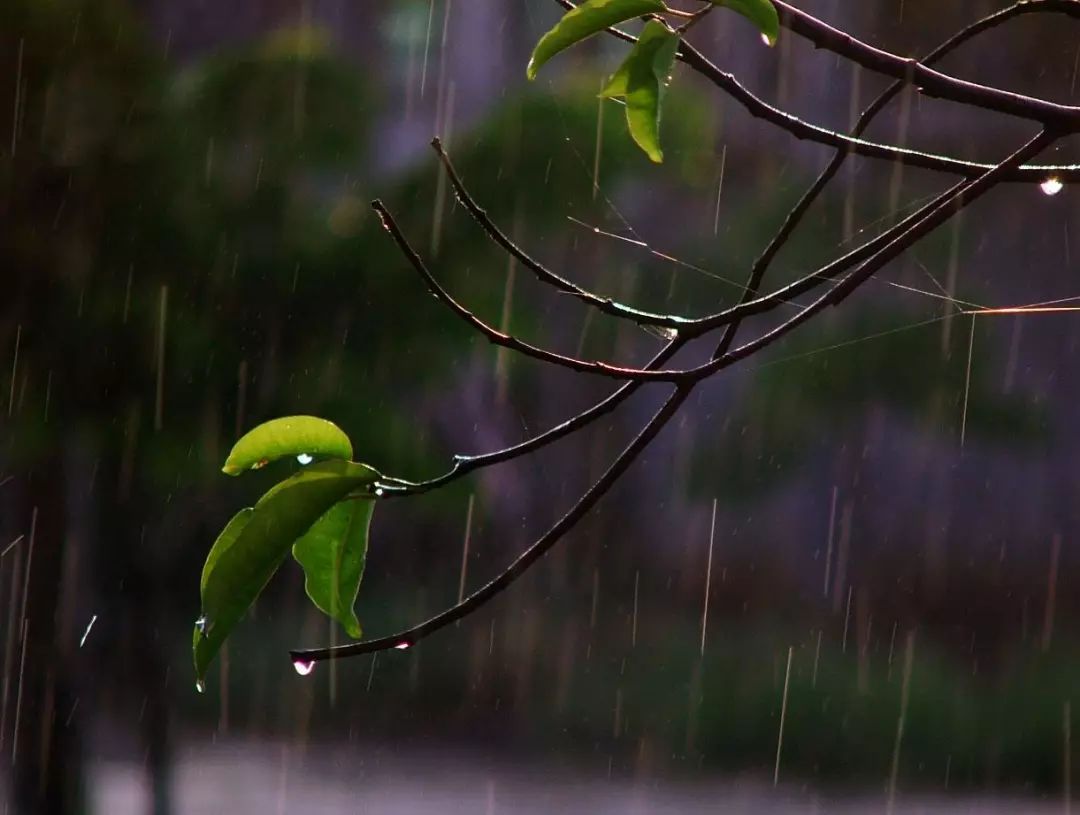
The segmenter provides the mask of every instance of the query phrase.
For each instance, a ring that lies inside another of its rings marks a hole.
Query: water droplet
[[[201,694],[205,692],[205,682],[201,680],[197,680],[195,686],[197,692]]]
[[[315,662],[301,659],[295,659],[293,662],[293,666],[299,676],[307,676],[311,674],[314,669]]]
[[[1063,182],[1058,178],[1053,175],[1040,184],[1040,188],[1043,193],[1048,196],[1055,196],[1061,192],[1064,188]]]
[[[256,470],[260,469],[266,466],[270,461],[266,459],[258,461],[252,465],[251,469]]]
[[[763,33],[762,32],[761,37],[762,42],[767,46],[772,47],[775,45],[775,40],[767,34]]]
[[[412,643],[405,641],[401,641],[393,647],[397,650],[405,650],[411,647]]]
[[[296,457],[299,464],[303,466],[310,464],[313,460],[313,456],[305,453],[301,453]]]
[[[377,487],[374,491],[374,495],[377,497],[382,497],[386,494],[382,487]]]
[[[200,616],[195,622],[195,626],[201,634],[206,634],[209,627],[209,622],[205,616]]]

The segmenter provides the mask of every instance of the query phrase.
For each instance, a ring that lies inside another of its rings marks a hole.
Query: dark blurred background
[[[1079,706],[1077,492],[1080,314],[973,317],[960,311],[1080,297],[1071,233],[1080,205],[1071,188],[1049,197],[1036,186],[1003,186],[892,265],[840,308],[706,385],[586,522],[497,602],[416,648],[293,672],[287,648],[342,641],[305,598],[299,569],[285,567],[227,646],[203,695],[196,694],[189,646],[202,562],[221,524],[281,476],[281,470],[228,480],[218,469],[233,439],[259,421],[292,412],[324,415],[348,430],[360,459],[407,479],[441,473],[454,453],[485,452],[542,431],[606,394],[613,385],[497,352],[431,299],[371,215],[368,199],[384,197],[442,281],[490,321],[565,352],[642,364],[661,341],[544,289],[490,244],[453,199],[426,142],[440,133],[476,197],[525,246],[578,283],[644,307],[702,315],[734,302],[752,261],[831,153],[777,132],[680,67],[663,118],[666,163],[655,167],[628,141],[620,109],[595,97],[625,46],[600,38],[561,57],[530,85],[523,74],[531,44],[561,13],[551,0],[243,0],[4,0],[0,14],[0,811],[5,813],[552,812],[1069,811],[1072,727]],[[537,455],[484,471],[424,497],[380,504],[358,610],[368,635],[386,634],[436,612],[497,572],[568,507],[655,408],[664,388],[651,387],[593,427]],[[691,40],[763,97],[824,126],[842,129],[887,83],[789,35],[769,51],[740,17],[716,12]],[[871,235],[950,182],[936,174],[853,159],[770,273],[769,288],[808,271]],[[982,38],[946,61],[950,73],[1065,102],[1078,102],[1076,24],[1030,16]],[[1002,2],[804,0],[801,7],[897,53],[918,55]],[[869,135],[983,161],[1007,154],[1030,127],[906,92]],[[789,692],[777,785],[773,785],[784,686]],[[1078,144],[1063,143],[1046,161],[1076,161]]]

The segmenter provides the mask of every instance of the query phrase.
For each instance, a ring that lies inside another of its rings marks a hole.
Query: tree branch
[[[628,382],[600,402],[554,427],[523,442],[481,455],[455,455],[452,469],[441,475],[419,483],[394,478],[394,485],[384,485],[384,495],[390,497],[415,495],[444,486],[478,469],[512,460],[553,443],[614,410],[640,387],[641,382]],[[754,263],[739,305],[744,306],[752,299],[770,265],[810,208],[844,163],[850,151],[842,148],[790,212],[778,232]],[[489,236],[532,269],[533,259],[511,242],[472,197],[456,172],[437,138],[432,141],[437,154],[442,159],[459,199]],[[1040,6],[1041,0],[1014,5],[967,26],[928,54],[924,62],[931,63],[939,60],[976,36]],[[858,136],[903,88],[903,83],[898,81],[888,88],[861,113],[853,129],[853,135]],[[669,343],[645,367],[646,371],[659,368],[686,344],[688,338],[679,338]],[[714,354],[713,359],[721,357],[730,349],[743,317],[737,317],[730,322]],[[822,280],[843,269],[836,268],[817,279]],[[944,193],[939,202],[957,189]],[[546,280],[546,269],[539,279]]]
[[[629,320],[642,325],[660,326],[677,329],[689,321],[684,317],[647,312],[624,305],[586,290],[552,271],[521,249],[491,220],[484,209],[480,207],[465,187],[450,158],[445,151],[439,138],[435,136],[431,144],[445,170],[457,197],[470,215],[492,240],[534,273],[537,279],[564,293],[569,294],[608,315]]]
[[[402,497],[419,494],[439,488],[481,468],[509,461],[544,447],[588,425],[597,419],[613,411],[643,385],[643,381],[631,381],[624,384],[599,402],[552,428],[520,443],[481,455],[456,455],[451,469],[442,475],[425,481],[413,482],[396,479],[394,485],[382,485],[385,497]],[[645,366],[644,370],[655,370],[672,358],[689,340],[682,338],[677,338],[668,342],[654,358]]]
[[[867,44],[780,0],[773,0],[783,26],[808,40],[818,48],[823,48],[875,72],[915,85],[926,95],[973,106],[985,110],[1008,114],[1040,123],[1047,127],[1075,132],[1080,128],[1080,107],[1065,105],[959,79],[922,64],[915,59],[902,57]],[[1050,10],[1080,19],[1080,2],[1076,0],[1054,0],[1043,7]]]
[[[427,268],[422,259],[411,245],[392,216],[381,201],[376,199],[371,205],[402,253],[421,277],[432,294],[462,320],[494,344],[532,358],[576,372],[596,375],[623,381],[635,380],[673,382],[672,372],[647,370],[639,368],[615,366],[608,363],[581,359],[543,349],[525,342],[512,335],[500,331],[482,320],[454,299],[438,282]]]
[[[708,376],[770,345],[829,306],[839,304],[882,267],[945,222],[961,209],[979,198],[999,183],[1001,178],[1010,168],[1037,155],[1061,137],[1055,131],[1044,130],[993,169],[977,179],[963,183],[962,188],[948,195],[917,223],[895,238],[856,269],[838,282],[834,287],[787,321],[763,335],[686,374],[690,378]]]
[[[458,603],[424,622],[390,636],[335,647],[290,651],[293,662],[312,662],[351,657],[384,650],[409,648],[430,635],[477,610],[510,586],[550,549],[588,513],[662,429],[690,394],[691,388],[677,388],[643,429],[618,456],[599,480],[590,487],[572,508],[498,576]]]
[[[897,226],[861,247],[887,241],[823,295],[783,324],[732,351],[727,351],[739,324],[732,322],[714,358],[705,365],[684,371],[640,370],[638,374],[678,376],[675,389],[655,415],[568,512],[498,576],[460,602],[420,624],[391,636],[333,648],[291,651],[293,660],[308,662],[349,657],[394,648],[408,648],[433,633],[479,609],[511,585],[586,515],[671,419],[701,380],[773,343],[827,307],[839,304],[887,263],[949,219],[955,213],[1006,179],[1010,174],[1058,140],[1065,132],[1080,130],[1080,122],[1054,121],[1012,155],[972,180],[963,182],[901,223],[909,224],[896,234]],[[593,366],[629,373],[633,370],[576,360],[534,348],[491,328],[454,300],[431,275],[380,202],[372,203],[400,248],[439,300],[494,342],[554,362]],[[839,154],[791,213],[752,271],[751,282],[756,284],[813,199],[835,173],[845,154]],[[587,414],[596,414],[606,404],[610,409],[641,383],[633,380],[602,402],[559,427],[568,426]],[[511,451],[531,445],[539,446],[538,439],[555,434],[555,429],[526,443],[475,459],[458,459],[459,463],[502,455],[512,457]],[[1034,100],[963,82],[969,93],[987,92],[992,99],[1003,94],[1028,104]],[[679,336],[657,355],[649,366],[660,366],[686,339]],[[889,99],[880,99],[863,114],[860,125],[879,111]],[[548,272],[557,281],[568,286],[574,285]],[[755,302],[744,298],[743,306]],[[960,82],[941,74],[949,82]],[[453,471],[442,478],[454,477]]]
[[[755,262],[740,304],[743,305],[753,299],[765,271],[801,222],[805,215],[845,162],[850,150],[841,148],[788,215],[775,236]],[[922,60],[923,64],[932,65],[976,37],[1024,14],[1039,10],[1050,11],[1043,0],[1022,0],[1020,2],[983,18],[967,26],[943,42]],[[850,135],[857,138],[867,129],[874,119],[905,88],[905,83],[898,80],[877,97],[860,115]],[[713,355],[714,359],[721,357],[730,349],[741,321],[736,320],[729,324]],[[1057,0],[1049,0],[1049,5],[1056,5]],[[1080,3],[1075,3],[1075,7],[1080,9]]]
[[[678,57],[682,62],[720,88],[755,117],[771,123],[798,139],[839,149],[844,148],[857,155],[972,178],[992,168],[992,164],[974,162],[863,140],[807,122],[760,99],[739,82],[733,74],[723,71],[685,40],[680,45]],[[1041,183],[1051,176],[1066,182],[1080,181],[1080,164],[1066,165],[1023,165],[1012,170],[1001,181],[1029,183]],[[980,27],[996,15],[1007,14],[1007,18],[1034,13],[1065,13],[1075,18],[1075,7],[1080,0],[1021,0],[1016,4],[973,25]],[[613,27],[606,30],[613,36],[630,43],[636,43],[637,37]],[[576,5],[569,0],[555,0],[563,8],[572,9]],[[902,79],[901,88],[909,83]]]

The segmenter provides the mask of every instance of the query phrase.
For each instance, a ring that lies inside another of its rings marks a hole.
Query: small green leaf
[[[233,447],[223,467],[223,472],[230,475],[237,475],[247,470],[260,468],[271,461],[288,456],[308,455],[314,457],[348,460],[352,457],[352,445],[347,435],[333,423],[321,418],[310,416],[291,416],[277,419],[261,424],[244,435]]]
[[[227,637],[252,604],[287,555],[292,544],[299,538],[334,505],[355,489],[371,486],[379,474],[365,465],[344,461],[327,461],[314,464],[277,484],[261,497],[254,508],[241,511],[229,522],[212,547],[203,570],[201,585],[201,615],[193,633],[193,653],[197,678],[201,682],[210,663]]]
[[[557,24],[540,39],[533,51],[527,69],[528,79],[535,79],[539,68],[556,54],[582,40],[598,33],[611,26],[645,15],[664,11],[665,7],[663,0],[587,0],[563,16]]]
[[[646,153],[652,161],[659,163],[664,159],[659,140],[659,129],[663,99],[679,43],[679,36],[660,21],[650,21],[644,28],[636,45],[600,94],[605,97],[623,97],[625,101],[626,115],[629,130],[634,140]]]
[[[778,14],[771,0],[711,0],[716,5],[721,5],[729,8],[750,20],[760,31],[766,43],[771,46],[775,44],[779,35],[780,27]]]
[[[351,638],[360,639],[362,632],[354,607],[365,565],[371,519],[376,500],[364,498],[347,500],[337,503],[321,516],[302,538],[295,543],[292,550],[295,560],[303,567],[306,577],[305,587],[309,597],[318,608],[341,624]]]

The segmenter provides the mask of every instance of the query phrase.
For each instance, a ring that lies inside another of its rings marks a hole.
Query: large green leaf
[[[352,491],[373,485],[379,474],[365,465],[344,461],[327,461],[312,465],[274,486],[249,510],[244,510],[232,519],[215,542],[207,558],[201,581],[201,615],[193,634],[193,652],[197,679],[201,682],[210,663],[229,634],[249,608],[287,555],[292,544],[332,507]]]
[[[312,602],[327,615],[338,621],[352,638],[359,639],[362,633],[354,608],[365,565],[370,523],[375,504],[374,498],[344,500],[336,504],[323,514],[293,546],[293,556],[304,569],[306,577],[305,588]]]
[[[563,16],[557,24],[540,39],[533,51],[527,69],[528,79],[534,79],[540,67],[554,55],[580,41],[604,30],[610,26],[648,14],[662,12],[665,8],[663,0],[587,0]]]
[[[628,127],[634,140],[654,162],[661,162],[663,158],[659,137],[662,103],[679,43],[679,36],[660,21],[650,21],[644,28],[638,41],[627,58],[602,91],[602,97],[624,97]]]
[[[769,45],[774,45],[779,35],[779,17],[774,5],[770,0],[711,0],[716,5],[721,5],[729,8],[747,18],[758,28]]]
[[[352,457],[352,445],[347,435],[333,423],[321,418],[310,416],[291,416],[276,419],[261,424],[244,435],[233,447],[223,467],[223,472],[230,475],[237,475],[247,470],[260,468],[271,461],[288,456],[308,455],[306,456],[347,460]]]

